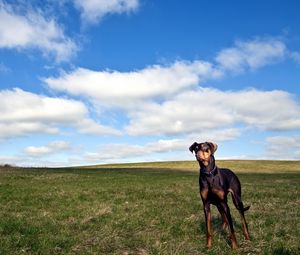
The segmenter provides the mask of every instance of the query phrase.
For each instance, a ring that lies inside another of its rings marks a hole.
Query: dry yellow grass
[[[233,170],[238,173],[279,173],[300,172],[300,161],[286,161],[264,160],[217,160],[217,166],[224,168],[229,168]],[[154,169],[170,169],[187,171],[198,172],[199,167],[197,162],[195,161],[180,161],[158,162],[145,162],[139,163],[117,164],[108,164],[91,166],[83,167],[86,168],[100,169],[125,168],[134,168],[141,169],[145,168]]]

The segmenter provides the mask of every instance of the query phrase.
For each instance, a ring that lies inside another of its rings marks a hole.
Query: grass
[[[216,209],[212,207],[214,232],[213,241],[213,248],[208,251],[205,247],[205,228],[203,214],[198,192],[198,173],[194,171],[177,171],[179,164],[167,163],[158,167],[140,164],[134,167],[129,165],[107,166],[101,168],[51,169],[26,169],[4,168],[0,170],[0,254],[146,254],[287,254],[300,254],[299,242],[300,238],[300,162],[246,162],[240,161],[236,162],[226,161],[218,164],[232,164],[233,169],[242,169],[238,174],[242,184],[244,204],[252,206],[246,215],[252,240],[248,242],[244,241],[239,216],[230,199],[229,205],[234,219],[234,223],[239,245],[238,251],[232,252],[228,240],[228,234],[220,229],[221,221]],[[190,169],[189,162],[185,168],[182,161],[183,169]],[[282,165],[294,169],[286,171]],[[252,168],[251,174],[245,170]]]
[[[299,171],[300,169],[300,161],[282,161],[260,160],[218,160],[216,164],[220,167],[224,167],[232,169],[238,173],[285,173]],[[79,168],[96,169],[112,169],[125,168],[123,167],[137,169],[141,168],[143,169],[147,168],[154,169],[174,169],[184,171],[194,172],[198,172],[199,167],[197,162],[195,160],[191,161],[179,161],[157,162],[129,163],[127,164],[114,164],[100,165],[81,167]]]

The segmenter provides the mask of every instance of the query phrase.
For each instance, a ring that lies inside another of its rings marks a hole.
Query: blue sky
[[[112,163],[194,159],[188,148],[193,142],[213,141],[219,145],[216,157],[220,159],[300,159],[300,30],[299,1],[226,1],[90,0],[56,0],[36,1],[22,0],[10,1],[0,0],[0,164],[11,164],[29,166],[61,166]]]

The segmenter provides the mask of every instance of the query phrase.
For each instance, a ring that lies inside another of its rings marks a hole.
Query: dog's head
[[[193,153],[194,151],[197,160],[200,162],[208,162],[209,158],[215,154],[213,153],[217,150],[218,146],[217,144],[211,142],[207,142],[201,143],[194,142],[189,148],[189,150]]]

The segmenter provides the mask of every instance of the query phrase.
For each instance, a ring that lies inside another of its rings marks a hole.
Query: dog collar
[[[203,171],[202,172],[208,177],[212,177],[216,176],[218,171],[217,170],[217,166],[215,166],[214,169],[209,172]]]

